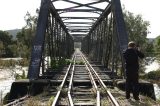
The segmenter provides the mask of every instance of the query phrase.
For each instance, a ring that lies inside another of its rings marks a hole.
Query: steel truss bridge
[[[40,69],[42,72],[42,76],[46,69],[47,68],[51,67],[46,65],[47,61],[45,57],[50,57],[51,60],[59,60],[69,58],[73,54],[74,48],[74,41],[82,42],[81,49],[91,60],[99,62],[107,68],[109,68],[113,71],[118,71],[118,64],[123,64],[122,51],[127,48],[128,36],[125,27],[120,0],[88,0],[84,1],[78,0],[42,0],[39,15],[36,34],[34,39],[33,46],[31,53],[31,59],[29,67],[28,78],[31,79],[35,79],[39,78],[40,74]]]
[[[120,102],[116,100],[105,84],[107,84],[114,79],[116,79],[119,72],[121,78],[125,77],[124,70],[124,63],[122,54],[123,50],[127,48],[128,41],[128,37],[123,16],[120,0],[41,0],[41,4],[39,14],[36,31],[36,34],[34,38],[33,43],[31,54],[31,58],[28,73],[28,81],[14,83],[12,84],[11,95],[9,99],[13,101],[9,104],[5,106],[7,106],[19,103],[19,104],[24,105],[24,100],[33,95],[40,93],[40,91],[43,91],[43,86],[47,86],[47,91],[51,96],[52,94],[55,96],[55,100],[53,101],[52,106],[56,106],[65,103],[61,103],[61,97],[64,92],[62,94],[62,90],[67,89],[68,100],[67,104],[71,106],[76,105],[85,105],[84,98],[89,98],[84,94],[91,95],[96,98],[89,100],[88,105],[91,106],[101,106],[101,94],[105,97],[101,91],[102,87],[110,100],[111,105],[119,106]],[[57,64],[62,65],[68,58],[72,61],[66,66],[59,66],[62,68],[58,69],[56,68]],[[79,52],[75,51],[75,43],[81,44]],[[79,95],[76,97],[84,97],[78,100],[74,100],[73,98],[78,99],[73,95]],[[80,65],[76,64],[76,61],[84,63]],[[23,97],[15,101],[13,100],[18,98],[19,96]],[[75,101],[83,101],[82,103],[78,103]],[[17,94],[21,91],[21,95]],[[110,78],[107,81],[106,78]],[[19,92],[16,90],[19,89]],[[98,69],[99,71],[95,70]]]

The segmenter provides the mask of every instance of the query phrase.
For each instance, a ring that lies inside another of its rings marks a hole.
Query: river
[[[153,60],[155,61],[149,62],[148,63],[145,67],[145,73],[148,73],[149,72],[158,70],[160,67],[160,65],[157,60]]]
[[[14,67],[10,68],[0,69],[0,100],[10,91],[11,85],[15,80],[15,73],[17,73],[21,75],[22,75],[24,69],[25,73],[27,73],[27,69],[29,68],[26,67],[16,66],[13,68]]]

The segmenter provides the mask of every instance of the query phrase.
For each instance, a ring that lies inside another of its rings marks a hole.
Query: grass
[[[25,59],[17,60],[12,60],[14,59],[6,60],[0,60],[0,68],[7,68],[13,66],[11,67],[15,67],[15,65],[26,66],[30,65],[29,64],[29,60],[28,60],[24,58]]]
[[[61,58],[63,59],[51,60],[51,64],[50,62],[51,66],[51,68],[54,69],[59,69],[65,66],[70,64],[71,62],[73,65],[73,61],[69,59],[65,59]]]
[[[32,97],[30,98],[26,101],[26,105],[29,106],[44,106],[46,105],[42,105],[40,101],[38,99],[40,98],[36,97]]]
[[[25,104],[28,106],[52,106],[52,104],[54,100],[54,96],[46,96],[49,95],[47,92],[45,92],[41,94],[33,97],[31,97],[27,100]]]
[[[82,61],[78,61],[74,64],[79,65],[83,65],[86,64]]]
[[[48,106],[52,106],[52,104],[54,100],[54,96],[51,96],[48,102]]]
[[[109,98],[104,98],[102,99],[101,100],[101,105],[104,106],[110,106],[111,104],[109,100],[107,99]]]
[[[67,97],[67,96],[68,92],[67,94],[68,90],[69,89],[63,88],[61,92],[61,94],[63,98]]]

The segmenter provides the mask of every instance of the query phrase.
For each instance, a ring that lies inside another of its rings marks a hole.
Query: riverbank
[[[159,64],[158,60],[156,60],[148,62],[146,66],[145,67],[145,73],[148,73],[152,71],[156,71],[156,70],[160,69],[160,62]]]
[[[27,74],[28,67],[23,67],[16,65],[15,67],[5,68],[1,68],[0,71],[0,101],[3,97],[4,98],[5,95],[10,91],[12,83],[16,80],[16,74],[22,75],[24,71],[26,76]]]

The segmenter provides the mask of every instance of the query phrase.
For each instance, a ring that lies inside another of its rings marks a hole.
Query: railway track
[[[107,87],[102,80],[98,74],[87,60],[83,54],[78,50],[74,53],[73,64],[72,66],[70,65],[63,80],[61,84],[54,100],[52,104],[52,106],[62,105],[65,106],[100,106],[102,101],[101,99],[102,97],[104,101],[108,101],[106,105],[106,106],[110,105],[111,106],[119,106],[118,102],[116,100],[111,93],[107,88]],[[70,83],[66,86],[64,86],[64,84],[68,78],[69,82]],[[81,63],[79,62],[83,63],[82,65],[78,65],[75,63]],[[87,83],[87,84],[85,83],[89,81],[91,83]],[[78,84],[74,82],[79,82],[79,84]],[[66,94],[67,93],[65,96],[64,92],[64,90]],[[69,71],[70,68],[70,73]]]
[[[92,66],[87,60],[83,54],[78,50],[77,49],[73,56],[72,60],[73,62],[71,63],[60,72],[58,73],[52,71],[48,71],[48,74],[47,74],[42,77],[49,78],[50,84],[48,88],[46,90],[47,93],[40,97],[38,101],[39,101],[41,105],[48,105],[48,100],[49,102],[51,97],[55,97],[52,103],[51,101],[50,105],[55,106],[119,106],[118,102],[116,100],[112,94],[108,89],[104,82],[105,77],[106,77],[103,71],[99,72],[98,71],[96,72]],[[19,100],[19,102],[13,102],[15,106],[27,106],[26,103],[29,96],[26,97]],[[5,106],[11,106],[12,104],[11,102],[10,104]]]

